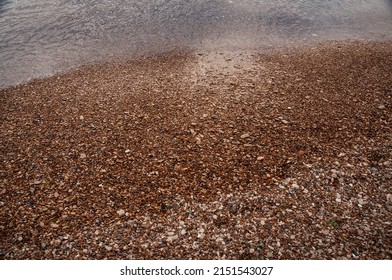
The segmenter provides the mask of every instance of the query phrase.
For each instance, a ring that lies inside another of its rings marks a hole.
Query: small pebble
[[[386,108],[385,105],[381,104],[377,107],[377,108],[381,110]]]
[[[242,134],[240,137],[241,139],[245,139],[250,137],[250,134],[248,133],[244,133],[246,134]]]
[[[105,246],[105,248],[107,251],[111,251],[112,249],[112,247],[110,246]]]
[[[295,183],[293,185],[292,183],[292,188],[297,189],[300,187]]]
[[[173,236],[169,236],[167,239],[168,242],[170,242],[174,241],[178,239],[178,236],[176,235],[171,235]]]

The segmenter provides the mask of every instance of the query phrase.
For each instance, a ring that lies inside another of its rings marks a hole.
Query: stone
[[[84,120],[84,116],[82,115],[78,118],[83,121]]]
[[[245,139],[250,137],[250,134],[248,133],[244,133],[246,134],[242,134],[240,137],[241,139]]]
[[[381,104],[377,107],[377,108],[381,110],[384,109],[385,109],[385,105]]]
[[[112,249],[112,247],[110,246],[105,246],[105,248],[107,251],[111,251]]]
[[[55,223],[51,223],[50,227],[51,226],[53,228],[58,228],[59,226],[59,225]]]
[[[262,156],[258,156],[257,159],[259,161],[263,160],[265,158]]]
[[[178,239],[178,236],[176,235],[171,235],[173,236],[169,236],[167,239],[168,242],[172,242]]]
[[[123,209],[119,209],[117,212],[117,213],[119,216],[123,216],[125,213],[125,211]]]
[[[288,177],[284,179],[283,182],[285,185],[286,185],[292,181],[292,178]]]
[[[330,231],[328,230],[322,230],[321,233],[325,235],[329,235],[330,233]]]
[[[199,233],[198,236],[198,238],[203,239],[205,236],[205,234],[203,233]]]
[[[87,157],[85,153],[81,153],[80,156],[81,159],[85,159]]]

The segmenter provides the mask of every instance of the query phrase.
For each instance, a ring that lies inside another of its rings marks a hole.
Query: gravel
[[[392,101],[392,42],[332,42],[325,44],[289,49],[261,51],[200,51],[196,53],[167,53],[137,60],[84,67],[75,71],[0,90],[1,143],[0,162],[0,258],[5,259],[390,259],[392,255],[392,136],[391,131]]]

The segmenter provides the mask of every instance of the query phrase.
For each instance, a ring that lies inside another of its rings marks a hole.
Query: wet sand
[[[382,42],[335,42],[299,48],[293,50],[245,51],[172,52],[143,59],[83,67],[78,70],[1,90],[0,215],[0,259],[390,259],[392,255],[392,125],[392,41]]]

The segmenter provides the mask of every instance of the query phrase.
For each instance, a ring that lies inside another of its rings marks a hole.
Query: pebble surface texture
[[[334,42],[288,50],[258,52],[244,51],[210,51],[190,53],[168,53],[144,59],[85,67],[71,72],[0,90],[0,259],[392,259],[392,42],[383,42]]]

